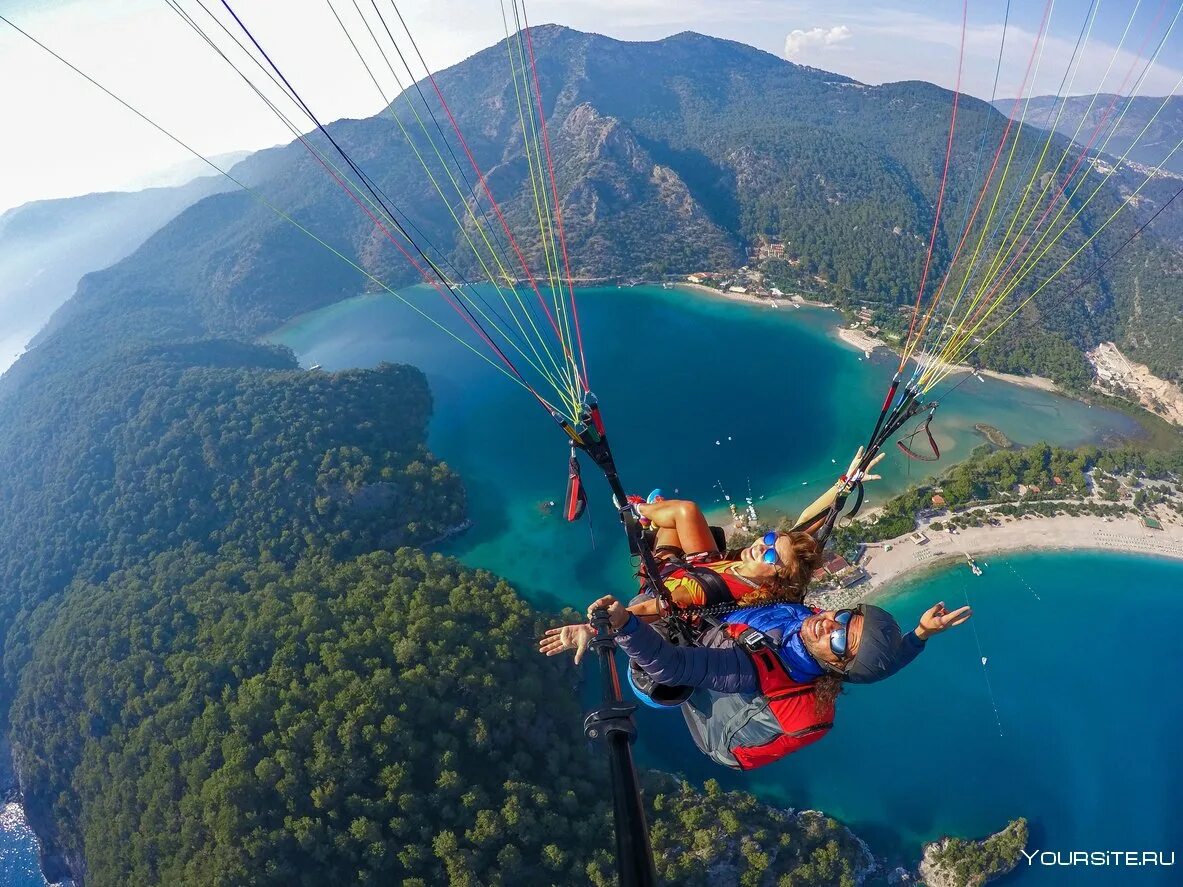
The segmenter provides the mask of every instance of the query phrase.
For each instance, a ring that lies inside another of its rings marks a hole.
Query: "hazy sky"
[[[534,0],[528,7],[531,23],[555,22],[628,40],[651,40],[688,29],[745,42],[799,63],[839,72],[868,83],[921,78],[952,88],[956,78],[963,5],[955,0],[881,0],[653,0]],[[162,0],[0,0],[0,12],[203,152],[210,155],[290,141],[291,136]],[[32,199],[141,186],[192,158],[0,22],[0,169],[0,210]],[[369,116],[384,104],[334,21],[329,0],[229,0],[322,119]],[[1075,74],[1064,84],[1064,92],[1083,93],[1119,87],[1156,23],[1142,56],[1148,58],[1176,14],[1177,0],[1056,0],[1033,91],[1056,92],[1090,11],[1096,13]],[[398,4],[433,69],[449,65],[504,37],[499,0],[402,0]],[[970,0],[962,90],[989,98],[1003,32],[1006,2]],[[1013,96],[1019,89],[1045,6],[1035,0],[1013,0],[997,96]],[[1163,96],[1177,90],[1183,65],[1183,24],[1180,20],[1137,93]],[[352,0],[330,0],[342,17],[357,17]],[[195,0],[179,0],[197,18],[205,15]],[[1121,52],[1116,52],[1132,14],[1133,20]],[[206,0],[207,5],[227,15],[217,0]],[[389,13],[390,0],[378,0]]]

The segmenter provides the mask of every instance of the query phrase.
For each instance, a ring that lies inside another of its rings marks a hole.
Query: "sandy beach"
[[[1060,387],[1052,380],[1045,377],[1034,375],[1029,376],[1004,373],[986,369],[980,369],[978,374],[1016,385],[1042,390],[1052,393],[1062,394]],[[958,366],[953,371],[952,375],[959,375],[965,373],[974,372],[973,368],[966,366]]]
[[[711,286],[686,282],[676,282],[671,285],[676,289],[683,289],[729,300],[762,306],[766,308],[777,309],[791,308],[803,306],[826,308],[834,307],[827,303],[811,301],[798,296],[787,295],[775,296],[759,296],[737,293],[721,290]]]
[[[885,341],[870,335],[861,330],[842,327],[838,327],[836,331],[837,337],[846,344],[850,345],[863,352],[869,358],[875,349],[889,347]]]
[[[999,372],[991,370],[983,369],[977,371],[982,375],[1012,384],[1054,393],[1063,393],[1053,380],[1036,375],[1026,376]],[[887,342],[858,329],[839,327],[836,331],[837,337],[843,342],[856,348],[869,357],[876,348],[884,348],[893,350]],[[974,372],[973,368],[961,364],[951,368],[951,375],[960,375],[965,373]]]
[[[942,565],[959,562],[968,573],[967,553],[988,570],[989,555],[1003,552],[1029,550],[1100,550],[1157,556],[1183,560],[1183,525],[1166,521],[1162,530],[1146,529],[1133,517],[1114,518],[1057,516],[1052,518],[1032,517],[1008,521],[1000,525],[961,529],[954,534],[947,531],[933,531],[925,526],[919,530],[928,541],[922,543],[912,540],[911,534],[886,542],[869,545],[860,563],[870,578],[849,589],[819,591],[815,599],[827,607],[846,606],[882,595],[906,577]]]
[[[714,287],[686,282],[673,283],[674,288],[684,289],[730,300],[772,308],[792,307],[797,305],[813,307],[832,308],[830,304],[789,296],[777,297],[743,294],[720,290]],[[844,343],[862,351],[867,358],[878,348],[892,350],[892,346],[883,339],[870,335],[862,330],[839,326],[835,331],[837,338]],[[982,375],[1015,385],[1056,393],[1063,393],[1058,385],[1047,377],[1018,375],[983,369],[978,371]],[[975,371],[971,367],[959,365],[952,368],[952,376]]]

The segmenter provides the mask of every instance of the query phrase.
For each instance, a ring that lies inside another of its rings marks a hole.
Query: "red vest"
[[[749,626],[730,623],[726,633],[750,655],[757,675],[759,689],[753,694],[722,694],[701,688],[681,707],[693,738],[700,750],[719,763],[734,769],[749,770],[769,764],[823,737],[832,726],[835,706],[832,702],[818,710],[814,684],[796,682],[789,675],[776,651],[763,641],[750,645],[739,640]]]

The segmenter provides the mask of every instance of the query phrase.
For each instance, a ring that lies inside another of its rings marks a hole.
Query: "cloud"
[[[813,47],[826,47],[849,39],[853,34],[847,25],[838,25],[828,29],[817,27],[807,30],[796,29],[789,33],[785,41],[784,57],[791,60],[798,58],[803,50]]]

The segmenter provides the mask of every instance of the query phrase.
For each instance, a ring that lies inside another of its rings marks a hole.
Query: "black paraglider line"
[[[299,139],[302,135],[294,124],[267,98],[241,69],[225,54],[182,7],[177,0],[166,0],[167,4],[230,66]],[[447,265],[461,285],[472,287],[470,283],[443,251],[418,227],[411,216],[375,184],[378,191],[391,207],[402,219],[404,224],[412,230],[420,242],[439,256],[441,263]],[[196,0],[197,4],[279,89],[294,101],[298,101],[272,73],[249,52],[246,48],[206,6],[201,0]],[[496,309],[481,298],[482,303],[502,324],[509,326],[506,320],[497,313]],[[382,209],[390,216],[390,210],[383,204]]]
[[[482,220],[496,242],[504,265],[513,265],[499,231],[488,219],[487,211],[482,205],[475,187],[470,181],[441,126],[419,83],[419,78],[414,77],[410,67],[407,63],[400,48],[375,1],[371,0],[371,4],[409,76],[445,147],[473,200],[473,205],[480,208]],[[425,70],[430,70],[420,52],[411,32],[407,29],[408,38]],[[352,0],[356,9],[356,0]]]
[[[169,5],[243,80],[323,166],[325,162],[311,146],[306,137],[275,105],[202,29],[179,5],[175,0],[165,0]],[[379,193],[389,201],[391,206],[403,217],[405,221],[426,244],[431,249],[441,256],[441,261],[450,267],[461,284],[459,288],[452,288],[447,280],[443,282],[458,298],[464,299],[465,286],[476,295],[476,299],[505,327],[509,326],[505,319],[498,312],[455,266],[447,256],[426,237],[406,212],[401,210],[396,203],[380,190]],[[288,94],[284,87],[266,67],[227,28],[225,24],[206,7],[202,0],[196,0],[199,6],[259,69],[263,72],[265,76],[291,100],[296,101],[294,97]],[[504,329],[494,324],[494,328],[513,348],[527,360],[540,376],[552,384],[561,397],[565,391],[539,363],[535,363],[525,352],[520,343]],[[535,343],[532,339],[527,339],[530,348],[541,363]],[[381,230],[382,226],[363,205],[362,209]],[[543,342],[543,349],[554,365],[554,358]],[[530,386],[519,376],[518,381],[530,391]],[[481,328],[476,332],[484,338],[489,334]],[[348,188],[338,179],[338,183],[352,197]],[[432,282],[423,270],[417,268],[428,282]],[[382,205],[382,209],[388,217],[391,211]],[[353,43],[352,38],[346,30],[346,37]],[[402,251],[401,245],[396,242],[395,245]],[[522,325],[518,321],[519,331]],[[330,176],[337,179],[330,171]],[[543,405],[550,409],[550,404]],[[438,284],[435,289],[440,290]],[[413,243],[413,239],[408,238]],[[450,301],[444,296],[446,301]]]
[[[301,97],[226,0],[220,1],[244,33],[281,80],[295,100],[356,175],[375,200],[388,214],[392,223],[447,289],[454,292],[454,287],[438,266],[414,240],[388,207],[369,178],[354,162]],[[485,333],[486,341],[506,364],[541,402],[541,398],[525,380],[521,373],[496,342]],[[461,299],[456,301],[475,329],[484,329]]]
[[[493,246],[486,239],[486,244],[503,274],[508,278],[508,272],[506,268],[514,265],[513,260],[509,258],[506,246],[499,230],[489,219],[487,211],[457,157],[450,142],[444,133],[432,106],[427,99],[416,76],[391,30],[385,18],[375,2],[371,0],[371,5],[380,23],[412,84],[443,143],[443,147],[451,158],[455,169],[464,183],[468,196],[461,192],[454,179],[452,179],[446,163],[443,164],[458,194],[466,205],[470,206],[470,212],[474,221],[477,222],[477,211],[479,214],[478,231],[487,232],[492,238]],[[424,127],[407,88],[402,87],[401,79],[395,70],[386,51],[383,47],[357,3],[357,0],[352,0],[352,4],[357,12],[383,60],[400,88],[403,89],[403,96],[412,113],[419,122],[421,130],[426,137],[429,144],[436,148],[436,153],[442,164],[443,159],[438,150],[437,144]],[[518,301],[523,310],[530,318],[530,324],[537,331],[539,318],[531,300]],[[404,29],[420,61],[423,65],[426,72],[431,73],[422,55],[419,51],[413,35],[404,21]],[[352,44],[354,42],[341,18],[337,14],[330,0],[328,0],[328,5]],[[369,65],[359,51],[359,59],[376,84],[376,79]],[[548,350],[544,348],[556,369],[561,375],[563,371],[558,370],[557,363]],[[473,245],[473,251],[484,268],[482,257]],[[398,114],[393,109],[393,104],[389,102],[393,116]],[[526,338],[530,342],[532,350],[535,350],[532,339]],[[403,131],[410,143],[411,136]],[[485,269],[492,279],[492,273]],[[494,286],[499,289],[498,285],[494,280]],[[397,6],[394,10],[398,15]],[[423,168],[427,170],[426,163]],[[471,196],[471,204],[468,203]]]

